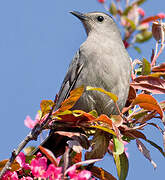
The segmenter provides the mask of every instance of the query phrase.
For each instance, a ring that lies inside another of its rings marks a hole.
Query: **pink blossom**
[[[28,176],[26,177],[22,177],[21,180],[33,180],[33,178]]]
[[[2,180],[19,180],[18,176],[16,171],[13,172],[9,171],[5,171],[7,172],[3,175]]]
[[[57,167],[53,164],[50,164],[47,170],[44,175],[47,179],[49,177],[50,180],[55,180],[53,179],[60,180],[61,179],[62,173],[61,174],[62,170],[62,167]]]
[[[30,165],[25,162],[25,156],[23,152],[20,152],[18,156],[16,157],[16,161],[19,163],[21,167],[27,170],[28,169],[30,169]]]
[[[68,169],[68,175],[69,175],[71,180],[89,180],[91,177],[91,172],[86,170],[83,170],[78,173],[77,174],[76,165],[74,165],[72,166]]]
[[[134,5],[130,11],[129,12],[127,16],[128,17],[126,18],[121,16],[121,25],[124,26],[129,27],[131,25],[129,21],[128,22],[127,18],[130,20],[133,21],[135,25],[138,25],[139,21],[139,14],[137,5]]]
[[[91,176],[91,172],[86,170],[82,170],[79,174],[78,172],[77,178],[78,176],[78,180],[88,180]]]
[[[25,126],[27,126],[27,127],[32,129],[35,125],[36,123],[36,122],[32,120],[30,116],[26,116],[26,119],[24,121]]]
[[[57,167],[53,164],[50,164],[47,169],[47,158],[45,157],[39,157],[41,156],[41,152],[40,154],[38,153],[36,158],[32,160],[30,165],[33,176],[39,178],[39,177],[42,178],[49,178],[50,180],[57,179],[55,180],[60,180],[60,179],[62,175],[62,167]]]
[[[129,156],[129,153],[127,152],[128,148],[129,147],[126,147],[124,149],[125,153],[128,159]],[[129,143],[125,141],[124,142],[123,140],[124,146],[125,146]]]
[[[35,158],[31,161],[30,165],[27,166],[26,162],[25,164],[25,157],[24,153],[21,152],[17,157],[16,160],[18,161],[22,168],[26,168],[27,167],[31,169],[32,177],[33,175],[34,179],[39,178],[54,180],[54,179],[59,180],[63,179],[62,178],[62,167],[57,167],[53,164],[50,164],[47,168],[47,159],[46,157],[42,157],[41,153],[38,153]],[[69,168],[68,167],[67,173],[70,177],[71,180],[90,180],[88,179],[94,180],[94,178],[91,179],[91,172],[86,170],[79,171],[76,169],[76,165],[74,165]],[[2,178],[2,180],[19,180],[18,176],[16,171],[12,172],[11,171],[7,171]],[[33,180],[33,178],[29,176],[26,176],[25,178],[24,174],[21,173],[22,178],[21,176],[20,180]],[[21,170],[20,172],[19,170],[19,176],[20,174]]]
[[[145,12],[142,8],[138,8],[138,12],[141,16],[145,16]]]
[[[98,0],[99,3],[105,3],[105,0]]]
[[[160,13],[156,15],[162,19],[164,19],[165,17],[165,13]]]
[[[32,159],[31,163],[30,166],[31,164],[31,169],[32,173],[35,177],[39,177],[44,178],[44,174],[46,170],[47,166],[47,158],[46,157],[42,157],[38,159]]]
[[[71,165],[73,166],[69,167],[68,172],[69,177],[70,175],[70,178],[75,178],[76,176],[76,165]]]
[[[26,119],[24,121],[25,126],[27,126],[27,127],[32,129],[39,121],[40,120],[39,115],[39,114],[38,112],[35,118],[35,120],[32,120],[30,116],[26,116]]]
[[[42,156],[41,152],[38,152],[35,159],[38,159],[42,157]]]

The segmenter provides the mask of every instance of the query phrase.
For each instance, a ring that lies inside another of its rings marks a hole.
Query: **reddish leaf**
[[[163,141],[164,149],[165,151],[165,132],[164,130],[163,137]]]
[[[165,72],[165,63],[160,64],[159,66],[155,66],[152,68],[152,72]]]
[[[135,122],[138,123],[142,123],[142,124],[146,122],[147,121],[148,121],[153,118],[154,118],[157,112],[155,111],[150,112],[150,113],[146,110],[142,109],[142,111],[140,111],[133,115],[132,118],[136,119],[134,120],[134,124]]]
[[[126,136],[133,138],[133,139],[137,138],[141,138],[145,140],[146,138],[146,137],[142,132],[135,130],[128,130],[129,131],[125,131],[123,134]]]
[[[54,132],[62,136],[66,136],[73,140],[72,142],[71,140],[70,143],[72,143],[73,147],[75,145],[80,146],[80,145],[80,143],[82,147],[86,149],[90,148],[89,147],[89,143],[88,139],[86,135],[78,132],[74,132],[60,131],[58,131]],[[74,141],[77,141],[79,144],[78,144],[75,142]]]
[[[149,76],[140,76],[136,78],[135,78],[133,82],[131,83],[131,87],[132,85],[135,89],[139,89],[148,91],[154,94],[165,94],[165,80],[155,77]]]
[[[113,119],[111,119],[106,115],[103,114],[101,115],[93,121],[95,124],[96,122],[96,124],[89,126],[91,127],[99,129],[103,131],[107,132],[116,136],[120,139],[120,132],[118,128],[118,126],[120,126],[122,124],[123,120],[121,116],[117,115],[114,115],[110,117]]]
[[[108,149],[109,143],[109,136],[101,131],[98,130],[94,135],[93,139],[91,140],[92,150],[90,152],[86,152],[85,155],[85,159],[90,159],[103,158]]]
[[[82,161],[82,152],[78,153],[75,153],[74,157],[72,158],[71,159],[72,163],[74,164]]]
[[[81,96],[82,95],[84,91],[84,87],[82,86],[80,87],[75,89],[70,92],[70,96],[65,100],[62,102],[61,106],[58,111],[63,111],[71,109],[75,104]]]
[[[123,124],[123,118],[119,115],[111,115],[110,118],[115,126],[118,127]]]
[[[163,156],[164,157],[165,157],[165,153],[162,148],[152,141],[151,141],[147,139],[146,138],[146,142],[150,143],[150,144],[158,150],[159,150],[159,151]]]
[[[132,86],[130,86],[128,98],[131,102],[134,98],[135,100],[136,95],[136,91],[135,90]]]
[[[88,127],[92,124],[89,123],[92,123],[94,119],[97,119],[92,115],[83,111],[80,112],[82,113],[76,113],[79,111],[69,111],[67,110],[65,111],[61,113],[60,113],[56,111],[53,115],[55,115],[55,119],[56,117],[58,118],[54,121],[60,121],[62,124],[62,122],[66,123],[71,126],[79,126]]]
[[[136,93],[135,89],[131,86],[130,85],[129,92],[129,93],[126,104],[126,107],[130,106],[130,105],[132,102],[136,97]],[[124,110],[123,108],[122,113]]]
[[[95,118],[92,114],[88,113],[83,113],[83,116],[87,118],[89,121],[93,121]]]
[[[93,176],[95,176],[97,178],[104,180],[118,180],[108,172],[101,168],[94,166],[93,165],[90,169],[91,172]]]
[[[159,127],[160,126],[154,123],[149,123],[147,124],[151,125],[155,127],[163,134],[163,130]]]
[[[144,23],[148,23],[152,21],[155,21],[161,18],[158,16],[150,16],[146,18],[141,21],[140,24]]]
[[[135,139],[136,137],[136,139],[139,138],[143,139],[144,140],[149,143],[158,150],[159,150],[159,151],[165,158],[165,153],[162,148],[152,141],[148,140],[144,134],[139,131],[135,130],[129,130],[127,131],[126,131],[122,134],[124,135],[131,138]]]
[[[10,171],[16,171],[20,169],[21,168],[19,164],[15,159],[13,163],[12,163]],[[8,161],[8,159],[0,161],[0,172],[2,170]]]
[[[49,113],[52,108],[52,107],[54,104],[55,103],[51,100],[42,100],[40,104],[41,112],[42,112],[42,116],[43,116],[48,113]]]
[[[70,138],[75,137],[73,136],[78,136],[78,138],[81,134],[77,132],[73,132],[59,131],[54,132],[60,135],[65,136],[66,136]]]
[[[148,150],[142,142],[138,139],[136,139],[136,143],[139,150],[146,158],[150,161],[154,168],[158,167],[157,166],[155,163],[151,158],[149,150]]]
[[[112,129],[112,120],[106,115],[103,114],[101,115],[97,118],[96,117],[95,122],[100,122],[108,124],[108,127]]]
[[[156,99],[151,96],[152,95],[144,94],[139,94],[135,99],[132,104],[134,105],[138,104],[140,107],[145,109],[148,110],[152,111],[153,110],[157,111],[157,113],[159,113],[162,118],[163,116],[163,112],[160,106],[156,100]]]
[[[56,166],[58,166],[57,160],[56,159],[53,153],[48,149],[41,146],[39,146],[39,148],[43,154],[45,154],[48,159]]]

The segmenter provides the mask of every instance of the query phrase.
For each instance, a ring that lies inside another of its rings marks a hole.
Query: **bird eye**
[[[104,17],[102,16],[98,16],[97,19],[100,23],[101,22],[104,20]]]

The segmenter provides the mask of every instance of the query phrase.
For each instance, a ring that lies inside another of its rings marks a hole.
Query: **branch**
[[[35,125],[35,126],[31,131],[25,138],[18,146],[18,148],[13,150],[10,158],[0,173],[0,179],[1,179],[4,173],[8,170],[9,170],[11,165],[14,161],[17,156],[21,151],[28,143],[30,141],[34,140],[36,141],[40,133],[44,130],[48,123],[49,125],[51,118],[51,116],[55,107],[56,101],[57,101],[57,97],[56,95],[54,102],[54,103],[47,117],[42,123],[43,124],[39,124],[39,123]]]

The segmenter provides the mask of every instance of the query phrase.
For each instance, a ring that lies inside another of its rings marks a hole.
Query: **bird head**
[[[105,13],[101,12],[94,12],[86,13],[84,14],[77,11],[71,11],[70,13],[74,15],[75,16],[80,19],[84,26],[87,33],[87,35],[92,32],[99,33],[97,34],[102,34],[102,33],[110,35],[111,34],[117,33],[121,34],[120,33],[116,25],[116,24],[112,18],[112,17]]]

